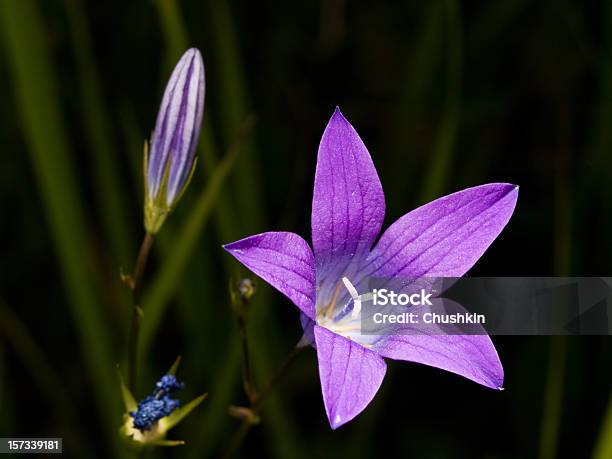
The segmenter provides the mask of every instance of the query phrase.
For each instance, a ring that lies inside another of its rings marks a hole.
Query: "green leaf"
[[[460,7],[458,0],[446,0],[445,5],[447,24],[446,51],[447,49],[446,74],[447,74],[445,112],[435,140],[432,156],[432,160],[422,186],[421,201],[428,202],[442,193],[450,171],[459,127],[461,98],[462,60],[462,43],[463,37]]]
[[[86,222],[81,191],[75,178],[73,151],[68,139],[57,87],[57,75],[50,61],[48,33],[39,15],[38,3],[31,0],[0,0],[0,30],[12,80],[14,101],[22,126],[28,154],[32,163],[48,225],[57,256],[63,283],[72,311],[76,333],[80,340],[84,368],[88,368],[90,380],[98,409],[103,417],[102,430],[106,432],[110,444],[118,444],[115,426],[120,416],[117,401],[119,397],[114,381],[110,351],[112,347],[108,334],[107,320],[102,313],[100,279],[92,262],[96,259],[92,252],[91,229]]]
[[[78,81],[77,86],[88,148],[87,153],[92,159],[92,172],[95,182],[94,190],[96,194],[97,206],[101,213],[101,221],[117,265],[126,265],[133,255],[134,248],[128,235],[130,227],[125,204],[127,200],[122,194],[126,188],[121,181],[118,173],[116,149],[113,143],[109,112],[93,53],[91,40],[82,0],[73,0],[68,2],[63,2],[67,13],[71,41],[77,67]]]
[[[167,259],[163,261],[160,271],[151,284],[145,295],[143,302],[144,316],[141,333],[141,355],[146,355],[157,330],[169,301],[174,294],[192,253],[197,244],[224,182],[235,164],[237,153],[235,152],[226,157],[217,167],[197,199],[189,219],[179,232]]]

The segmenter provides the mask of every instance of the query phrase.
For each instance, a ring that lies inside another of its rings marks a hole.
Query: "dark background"
[[[470,274],[504,276],[609,275],[612,255],[612,3],[606,2],[505,0],[474,2],[439,0],[415,2],[326,0],[303,2],[162,0],[86,2],[81,0],[0,0],[0,148],[0,436],[62,436],[67,457],[111,457],[123,455],[116,433],[122,418],[115,364],[125,373],[125,350],[130,311],[129,294],[118,273],[131,271],[142,233],[142,143],[153,127],[163,88],[175,62],[188,46],[201,49],[207,70],[206,103],[198,169],[185,196],[162,230],[146,275],[143,334],[147,335],[137,396],[144,397],[178,354],[184,355],[179,377],[187,384],[181,400],[209,391],[209,399],[169,435],[187,441],[186,446],[150,452],[151,457],[199,458],[220,455],[239,422],[226,414],[228,404],[246,404],[240,385],[238,341],[227,289],[229,279],[246,275],[219,245],[265,230],[291,230],[309,239],[310,202],[318,141],[337,104],[367,144],[387,195],[387,225],[414,207],[448,193],[487,182],[512,182],[521,186],[516,212],[507,227]],[[314,351],[305,351],[264,406],[261,425],[251,431],[240,453],[245,457],[423,457],[428,458],[591,457],[597,444],[612,443],[612,427],[604,424],[612,384],[610,337],[493,337],[506,372],[505,391],[496,392],[442,371],[409,363],[390,362],[388,374],[374,402],[354,421],[334,432],[329,428],[323,407]],[[256,377],[262,385],[302,335],[297,313],[288,300],[261,282],[247,321]],[[210,206],[202,203],[208,186],[219,176],[217,163],[233,151],[239,159]],[[253,129],[243,127],[250,114],[258,119]]]

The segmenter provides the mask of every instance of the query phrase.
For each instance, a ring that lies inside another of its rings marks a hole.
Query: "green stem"
[[[236,316],[242,352],[242,369],[243,387],[246,395],[250,403],[254,402],[257,392],[251,368],[246,320],[247,306],[255,291],[254,285],[250,279],[244,279],[235,284],[230,280],[230,293],[232,308]]]
[[[253,416],[247,419],[243,420],[240,426],[233,436],[229,443],[227,448],[222,456],[224,458],[230,458],[238,449],[251,428],[258,422],[258,415],[264,401],[281,379],[299,354],[304,350],[304,346],[295,346],[288,356],[279,367],[272,377],[264,387],[262,391],[253,395],[249,407],[252,412]]]
[[[134,393],[137,374],[138,343],[142,316],[141,298],[142,286],[142,280],[149,254],[154,241],[154,235],[147,232],[141,245],[131,280],[130,286],[132,290],[132,297],[133,307],[132,316],[128,346],[128,363],[129,371],[128,388]]]
[[[237,320],[239,329],[243,360],[242,370],[244,391],[249,401],[252,402],[256,396],[256,390],[251,370],[249,354],[248,341],[246,326],[246,319],[243,311],[237,314]]]

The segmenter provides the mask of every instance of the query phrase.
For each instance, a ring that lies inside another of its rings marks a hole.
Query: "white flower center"
[[[317,305],[317,324],[331,331],[357,343],[365,347],[370,347],[376,340],[375,336],[361,335],[361,318],[362,302],[370,301],[373,298],[371,293],[360,295],[347,277],[343,277],[340,282],[338,282],[329,302],[321,306]],[[344,285],[350,296],[347,302],[339,307],[338,302],[339,298],[346,298],[346,295],[340,295],[341,290]],[[345,310],[352,303],[352,310],[349,311]]]

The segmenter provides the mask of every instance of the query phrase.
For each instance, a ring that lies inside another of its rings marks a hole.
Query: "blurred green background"
[[[612,2],[498,0],[494,2],[446,0],[413,2],[328,0],[301,2],[186,0],[110,1],[58,0],[0,0],[0,79],[3,94],[0,112],[0,241],[0,437],[63,437],[66,457],[127,457],[116,438],[122,412],[115,367],[119,363],[124,371],[130,301],[119,272],[130,272],[142,234],[142,144],[152,130],[163,89],[174,63],[188,46],[201,49],[207,70],[207,94],[198,170],[183,200],[162,231],[146,275],[141,366],[137,397],[144,397],[178,354],[184,355],[179,377],[187,383],[181,400],[209,391],[211,397],[169,436],[188,441],[184,447],[152,451],[150,457],[200,458],[220,455],[239,422],[227,415],[227,405],[247,403],[241,389],[239,345],[227,289],[229,279],[246,275],[219,245],[263,230],[290,230],[309,238],[310,203],[318,139],[337,104],[363,137],[377,167],[387,196],[387,225],[412,208],[444,194],[485,182],[508,181],[521,186],[517,209],[509,225],[473,270],[475,275],[608,275],[612,264]],[[249,434],[240,452],[243,457],[308,458],[346,457],[493,458],[528,457],[612,457],[612,347],[609,337],[493,337],[506,371],[505,391],[497,393],[450,374],[422,366],[391,362],[381,392],[362,415],[335,433],[325,419],[314,351],[304,352],[263,407],[262,423]],[[302,334],[296,310],[285,298],[261,282],[248,321],[256,379],[262,385]],[[250,115],[258,119],[254,129],[243,129]]]

